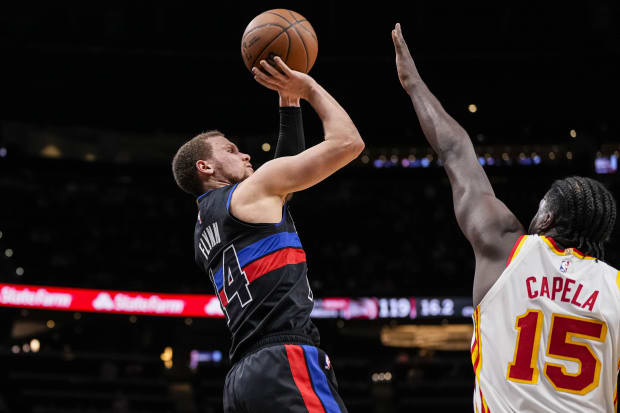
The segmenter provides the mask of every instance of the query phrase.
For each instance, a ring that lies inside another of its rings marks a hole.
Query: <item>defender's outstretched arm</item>
[[[511,211],[500,201],[496,198],[488,178],[478,160],[472,143],[467,133],[445,110],[421,79],[402,34],[399,23],[391,33],[396,53],[396,64],[401,84],[410,97],[424,134],[429,143],[436,152],[443,163],[451,184],[455,212],[459,226],[474,248],[477,260],[477,268],[481,260],[505,260],[518,237],[525,232],[522,226]]]

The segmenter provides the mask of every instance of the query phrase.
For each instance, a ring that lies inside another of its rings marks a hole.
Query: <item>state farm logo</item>
[[[93,308],[97,310],[107,311],[111,311],[115,309],[114,303],[112,299],[108,293],[99,293],[95,299],[92,304]]]
[[[119,293],[112,297],[108,292],[100,292],[92,303],[93,309],[101,311],[123,312],[136,313],[145,313],[162,314],[177,315],[183,313],[185,306],[185,301],[180,299],[163,299],[156,295],[151,295],[147,297],[139,295],[133,297],[123,293]]]
[[[222,310],[218,299],[214,297],[213,296],[207,303],[204,307],[204,311],[207,315],[214,316],[224,316],[224,314]]]

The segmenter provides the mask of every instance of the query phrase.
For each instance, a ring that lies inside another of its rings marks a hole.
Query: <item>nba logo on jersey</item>
[[[568,260],[562,260],[560,267],[560,272],[565,273],[567,273],[569,265],[570,265],[570,261]]]
[[[325,356],[325,369],[328,370],[330,369],[331,365],[331,363],[329,358],[326,354]]]

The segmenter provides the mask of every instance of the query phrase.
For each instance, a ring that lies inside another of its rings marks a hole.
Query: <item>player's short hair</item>
[[[196,166],[197,160],[207,160],[211,158],[212,154],[212,149],[211,145],[207,140],[212,137],[217,136],[225,136],[219,130],[210,130],[196,136],[184,144],[179,148],[172,161],[172,170],[174,178],[178,186],[184,191],[195,196],[201,195],[204,191],[203,182],[200,180]]]
[[[566,247],[575,247],[583,253],[604,260],[604,243],[609,240],[616,218],[616,203],[611,193],[602,183],[590,178],[574,176],[554,182],[547,195],[551,210],[554,215],[555,227],[557,234],[554,238]]]

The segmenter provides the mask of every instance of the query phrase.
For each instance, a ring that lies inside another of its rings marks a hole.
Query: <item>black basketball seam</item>
[[[292,24],[290,21],[283,16],[278,13],[271,11],[267,11],[266,13],[270,14],[275,15],[285,20],[289,25]],[[293,19],[294,21],[296,20],[294,19]]]
[[[292,24],[285,28],[276,24],[266,24],[262,26],[257,27],[251,30],[253,31],[258,28],[270,25],[280,27],[283,29],[281,33],[274,37],[262,50],[258,53],[256,58],[252,64],[250,70],[255,64],[258,59],[264,51],[266,49],[278,38],[282,35],[282,33],[286,33],[289,41],[289,47],[287,51],[287,58],[290,51],[290,41],[291,43],[290,37],[287,32],[287,30],[293,27],[299,23],[306,21],[307,20],[301,20],[303,21],[298,21]],[[306,48],[305,42],[304,42],[302,37],[297,30],[295,30],[301,39],[304,46],[304,50],[306,54],[306,70],[308,65],[308,54]],[[244,38],[248,35],[246,34],[243,38]]]
[[[307,19],[297,20],[296,19],[296,18],[291,10],[287,10],[291,16],[292,16],[295,21],[295,23],[307,22]],[[315,34],[308,29],[303,26],[299,26],[301,27],[305,30],[318,42],[318,40]],[[300,37],[301,38],[302,37],[300,33],[296,30]],[[304,46],[305,48],[305,44],[304,42]]]
[[[285,32],[287,35],[288,42],[288,46],[286,56],[284,59],[285,64],[288,60],[288,57],[290,53],[291,45],[291,37],[286,30]]]
[[[308,72],[309,58],[308,51],[304,40],[302,36],[299,32],[294,25],[290,26],[293,28],[298,35],[304,47],[304,51],[306,56],[306,65],[305,70],[306,74]],[[300,22],[296,22],[295,25],[298,23]]]
[[[286,30],[287,30],[298,23],[307,22],[307,20],[301,20],[293,23],[288,26],[283,26],[278,24],[272,23],[267,23],[253,28],[248,32],[244,32],[242,39],[242,40],[251,33],[260,28],[269,26],[273,26],[278,27],[285,31]],[[313,35],[315,38],[316,40],[316,36]],[[305,27],[303,29],[307,30]],[[311,31],[309,33],[312,35]]]
[[[304,22],[308,22],[310,24],[307,19],[296,20],[296,18],[291,10],[287,10],[291,15],[295,21],[295,24]],[[311,31],[302,25],[301,27],[305,30],[312,36],[314,37],[314,39],[318,41],[318,40],[315,34]]]
[[[250,69],[254,66],[256,62],[265,50],[276,40],[284,33],[286,33],[286,30],[283,30],[283,31],[272,39],[257,55],[257,56],[251,66]]]
[[[287,10],[293,19],[293,21],[297,22],[298,21],[296,17],[292,12],[292,11],[287,9]]]
[[[303,26],[299,26],[303,29],[309,34],[318,42],[318,38],[316,37],[315,33],[314,33],[310,30],[304,26],[302,25]],[[303,22],[307,22],[307,20],[302,20],[304,21],[299,21],[300,23]]]
[[[263,27],[272,26],[279,27],[284,30],[286,29],[285,26],[273,23],[268,23],[252,28],[249,32],[245,32],[242,38],[242,40],[248,35],[258,29]]]
[[[307,20],[303,19],[305,20],[300,20],[293,23],[289,23],[289,25],[287,26],[280,25],[275,23],[268,23],[264,24],[254,27],[249,31],[248,32],[244,32],[242,39],[242,40],[248,35],[258,29],[263,27],[272,26],[279,27],[284,30],[286,30],[295,25],[298,23],[307,22]],[[313,35],[315,38],[316,40],[316,36]],[[303,29],[307,30],[305,27]],[[311,31],[309,33],[312,35]]]

